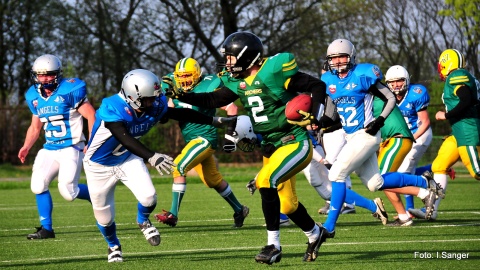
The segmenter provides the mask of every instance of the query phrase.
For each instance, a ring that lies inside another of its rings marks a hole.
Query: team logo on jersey
[[[260,82],[258,81],[256,81],[255,80],[254,85],[260,85]]]
[[[132,115],[132,114],[129,108],[128,107],[124,107],[124,108],[128,115],[129,114],[131,117]]]
[[[422,89],[419,87],[415,87],[413,90],[415,93],[420,94],[422,93]]]
[[[240,85],[239,85],[241,89],[245,89],[246,87],[246,83],[244,82],[240,82]]]
[[[33,103],[33,105],[35,109],[38,105],[38,101],[37,100],[33,100],[32,105]]]
[[[58,103],[63,103],[65,101],[63,97],[59,96],[57,96],[54,101]]]
[[[72,79],[67,80],[67,82],[72,83],[76,82],[74,81],[76,80],[72,78]]]
[[[352,90],[357,86],[359,86],[354,83],[350,83],[346,85],[345,89],[348,90]]]
[[[407,109],[411,109],[412,107],[411,103],[409,103],[405,106]]]
[[[380,77],[381,73],[381,72],[378,66],[373,66],[372,68],[372,72],[374,73],[376,77]]]
[[[334,94],[335,92],[336,94],[336,85],[329,85],[328,89],[330,93]]]

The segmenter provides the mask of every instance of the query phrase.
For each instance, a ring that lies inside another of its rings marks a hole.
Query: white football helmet
[[[254,133],[252,125],[249,117],[245,115],[239,115],[237,119],[235,130],[233,135],[234,141],[238,148],[245,152],[252,152],[257,144],[257,135]]]
[[[31,72],[31,76],[35,86],[40,92],[42,95],[44,89],[48,89],[54,91],[57,89],[60,82],[62,78],[62,66],[61,62],[57,56],[49,54],[45,54],[37,58],[34,62]],[[38,75],[55,75],[54,79],[47,82],[41,83],[38,79]]]
[[[388,86],[391,91],[396,95],[403,95],[408,89],[410,81],[410,77],[408,71],[402,66],[398,65],[394,65],[388,69],[385,75],[385,79]],[[395,85],[392,84],[393,81],[397,81],[400,80],[404,80],[404,81],[403,85],[399,87]]]
[[[160,82],[157,76],[153,73],[147,70],[143,69],[136,69],[129,72],[125,75],[123,79],[120,93],[125,99],[128,104],[134,109],[144,109],[142,102],[142,98],[147,97],[155,97],[159,96],[162,92],[160,86]]]
[[[334,74],[347,71],[353,68],[355,64],[356,52],[355,47],[349,40],[345,39],[336,39],[328,46],[327,51],[327,56],[326,56],[328,63],[328,67],[330,71]],[[339,64],[334,65],[331,59],[338,56],[342,56],[347,55],[348,57],[347,62]]]

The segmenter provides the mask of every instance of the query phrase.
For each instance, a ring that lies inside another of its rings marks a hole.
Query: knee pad
[[[367,186],[367,187],[370,191],[374,192],[378,190],[383,186],[384,182],[383,177],[379,174],[377,174],[368,181]]]
[[[94,215],[97,221],[97,223],[104,227],[106,227],[112,224],[114,220],[114,214],[110,205],[107,206],[98,208],[94,207],[93,206]]]
[[[79,190],[78,186],[75,186],[75,188],[73,188],[73,184],[60,184],[59,182],[58,188],[61,195],[66,201],[72,201],[78,196]],[[68,186],[72,186],[72,188],[70,190]]]
[[[432,163],[432,172],[435,174],[447,174],[448,167],[447,163],[440,160],[435,159]],[[478,177],[474,177],[478,180],[480,180],[476,178]]]
[[[40,181],[36,181],[32,179],[31,182],[31,191],[35,194],[40,194],[48,190],[48,185],[46,185],[44,180]]]
[[[155,194],[148,196],[146,196],[139,200],[140,204],[145,207],[149,207],[155,205],[157,202],[157,195],[155,192]]]

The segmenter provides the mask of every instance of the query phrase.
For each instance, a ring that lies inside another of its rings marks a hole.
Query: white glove
[[[247,183],[246,187],[252,196],[254,194],[257,188],[256,187],[256,179],[253,179],[251,180]]]
[[[155,153],[152,157],[148,159],[148,161],[151,165],[152,166],[156,168],[160,175],[163,175],[164,173],[169,174],[173,172],[174,168],[177,165],[173,162],[173,158],[167,155],[158,153]]]
[[[236,121],[237,116],[233,116],[235,117],[213,117],[212,125],[216,127],[221,127],[227,125],[232,122],[235,121]]]

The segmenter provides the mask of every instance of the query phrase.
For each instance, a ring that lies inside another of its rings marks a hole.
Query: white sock
[[[407,214],[398,214],[399,219],[403,221],[405,221],[409,219],[409,215]]]
[[[429,191],[429,190],[423,188],[419,188],[419,192],[417,196],[419,198],[423,200],[424,198],[428,196],[430,192]]]
[[[441,185],[441,186],[444,190],[446,193],[447,182],[448,184],[447,175],[445,174],[434,174],[434,178],[435,182]],[[441,200],[443,199],[439,198],[438,198],[435,203],[434,210],[437,211]]]
[[[320,232],[319,228],[317,224],[315,224],[314,228],[312,230],[304,232],[305,234],[308,238],[309,239],[309,243],[311,243],[317,240],[320,234]]]
[[[268,231],[267,229],[267,233],[268,239],[267,245],[275,245],[276,248],[280,250],[280,231]]]

